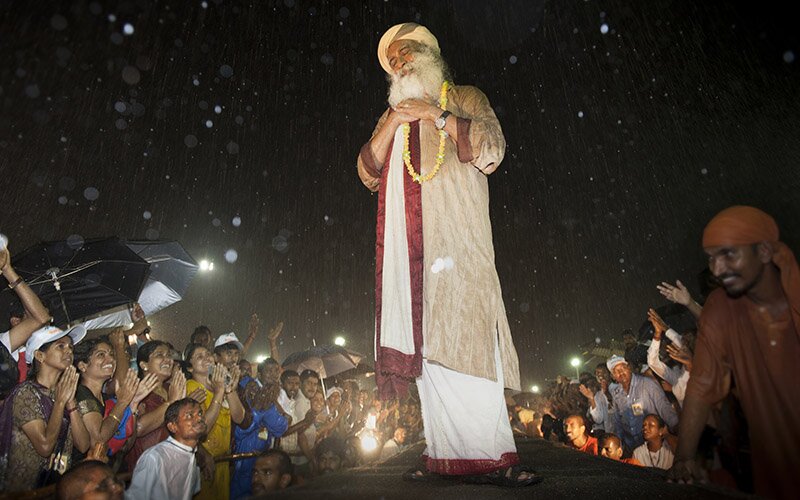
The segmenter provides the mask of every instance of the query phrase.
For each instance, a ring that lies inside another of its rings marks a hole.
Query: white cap
[[[326,399],[330,398],[333,393],[335,392],[340,394],[340,396],[343,392],[342,388],[333,386],[335,387],[330,387],[326,392]]]
[[[26,363],[30,365],[33,361],[35,352],[45,344],[59,339],[67,335],[71,337],[74,345],[80,342],[86,336],[86,328],[82,325],[77,325],[65,331],[55,326],[51,326],[39,329],[33,333],[26,343]]]
[[[624,357],[619,356],[617,355],[613,355],[612,357],[608,359],[606,364],[609,371],[613,371],[613,368],[617,365],[621,363],[626,363],[627,365],[627,362]]]
[[[229,332],[218,337],[215,342],[214,346],[215,350],[216,348],[229,343],[235,343],[239,350],[243,350],[243,345],[238,339],[234,332]]]

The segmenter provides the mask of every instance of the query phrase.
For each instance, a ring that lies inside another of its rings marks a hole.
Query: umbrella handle
[[[56,291],[61,291],[61,285],[57,275],[59,269],[56,268],[52,268],[48,270],[48,272],[52,278]]]

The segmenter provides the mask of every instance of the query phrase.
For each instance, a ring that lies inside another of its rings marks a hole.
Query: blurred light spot
[[[190,148],[194,148],[198,145],[198,141],[196,137],[196,136],[189,134],[185,136],[184,141],[185,145]]]
[[[155,240],[159,238],[159,232],[157,229],[153,228],[148,228],[145,233],[145,237],[149,240]]]
[[[130,85],[135,85],[140,82],[141,75],[139,70],[134,66],[127,65],[122,71],[122,77],[125,82]]]
[[[69,248],[75,250],[83,246],[84,242],[84,238],[77,234],[72,234],[66,238],[66,243]]]
[[[795,55],[794,55],[793,51],[790,50],[783,53],[783,60],[787,63],[793,63],[795,59]]]
[[[126,35],[131,35],[133,34],[135,30],[133,25],[129,23],[125,23],[123,27],[123,33]]]
[[[119,101],[114,104],[114,108],[117,112],[122,113],[124,113],[127,109],[127,107],[125,103],[121,101]]]
[[[38,85],[36,84],[30,84],[25,87],[25,94],[30,98],[38,98],[40,95],[40,90]]]
[[[221,106],[217,105],[214,107],[214,111],[216,114],[220,114],[222,111],[222,110]]]
[[[120,118],[115,121],[115,127],[120,130],[123,130],[127,128],[128,124],[126,120],[122,118]]]
[[[97,188],[93,187],[88,187],[84,190],[83,194],[85,198],[89,201],[94,201],[98,199],[99,197],[99,191]]]
[[[116,15],[112,13],[108,15],[108,21],[111,22],[115,22],[117,20]]]
[[[232,249],[228,249],[225,253],[225,260],[229,263],[235,263],[238,259],[238,253],[236,250]]]
[[[222,224],[221,223],[220,219],[216,218],[213,218],[212,220],[212,224],[214,227],[218,227]]]
[[[195,78],[193,80],[193,85],[195,86],[199,86],[200,84],[200,83],[199,79]]]
[[[323,64],[328,66],[333,65],[334,61],[333,57],[330,53],[326,53],[322,55],[320,59]]]
[[[603,34],[607,34],[609,31],[609,27],[607,24],[603,23],[600,27],[600,32]]]
[[[68,199],[67,197],[62,195],[58,199],[59,204],[64,205],[65,205],[68,203]]]
[[[584,115],[583,111],[579,111],[577,114],[577,115],[579,118],[583,118],[584,116]]]
[[[53,28],[58,31],[62,31],[68,27],[68,23],[67,19],[63,16],[59,14],[55,14],[50,18],[50,23]]]
[[[510,55],[509,62],[512,64],[516,64],[518,60],[517,56],[516,55],[512,55],[511,57]]]
[[[346,7],[341,7],[339,11],[339,16],[344,19],[349,17],[350,13],[349,9]]]
[[[205,126],[208,128],[212,128],[213,127],[213,123],[212,120],[206,120],[205,122]]]
[[[706,168],[702,168],[700,171],[702,175],[706,175],[708,173],[708,169]]]
[[[239,216],[235,216],[232,220],[232,225],[235,227],[240,227],[241,225],[241,219]]]
[[[239,152],[239,146],[236,142],[230,141],[226,146],[226,148],[229,154],[238,154]]]
[[[225,78],[229,78],[234,75],[233,74],[233,68],[226,64],[220,67],[219,71],[221,76]]]
[[[152,213],[149,211],[144,211],[143,214],[143,218],[146,220],[150,220],[152,217]]]

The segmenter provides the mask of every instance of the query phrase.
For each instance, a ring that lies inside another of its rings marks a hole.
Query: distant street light
[[[538,385],[532,385],[531,388],[531,392],[535,394],[538,394],[540,391],[540,389]]]
[[[200,271],[204,272],[213,271],[214,267],[214,263],[207,260],[206,259],[202,259],[199,263],[199,267]]]
[[[570,362],[571,366],[575,368],[576,372],[576,379],[580,379],[579,368],[580,364],[581,366],[581,361],[578,357],[573,357]]]
[[[341,336],[337,336],[334,341],[334,344],[338,346],[345,346],[346,342],[345,338]]]
[[[265,355],[258,355],[256,358],[257,363],[261,363],[267,359],[267,356]]]

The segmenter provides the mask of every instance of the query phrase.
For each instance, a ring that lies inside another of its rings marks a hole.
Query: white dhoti
[[[427,448],[424,454],[428,469],[436,473],[450,475],[482,474],[513,465],[519,462],[503,393],[503,371],[500,365],[499,351],[495,345],[497,381],[472,376],[452,370],[427,360],[423,360],[422,373],[417,381]]]

